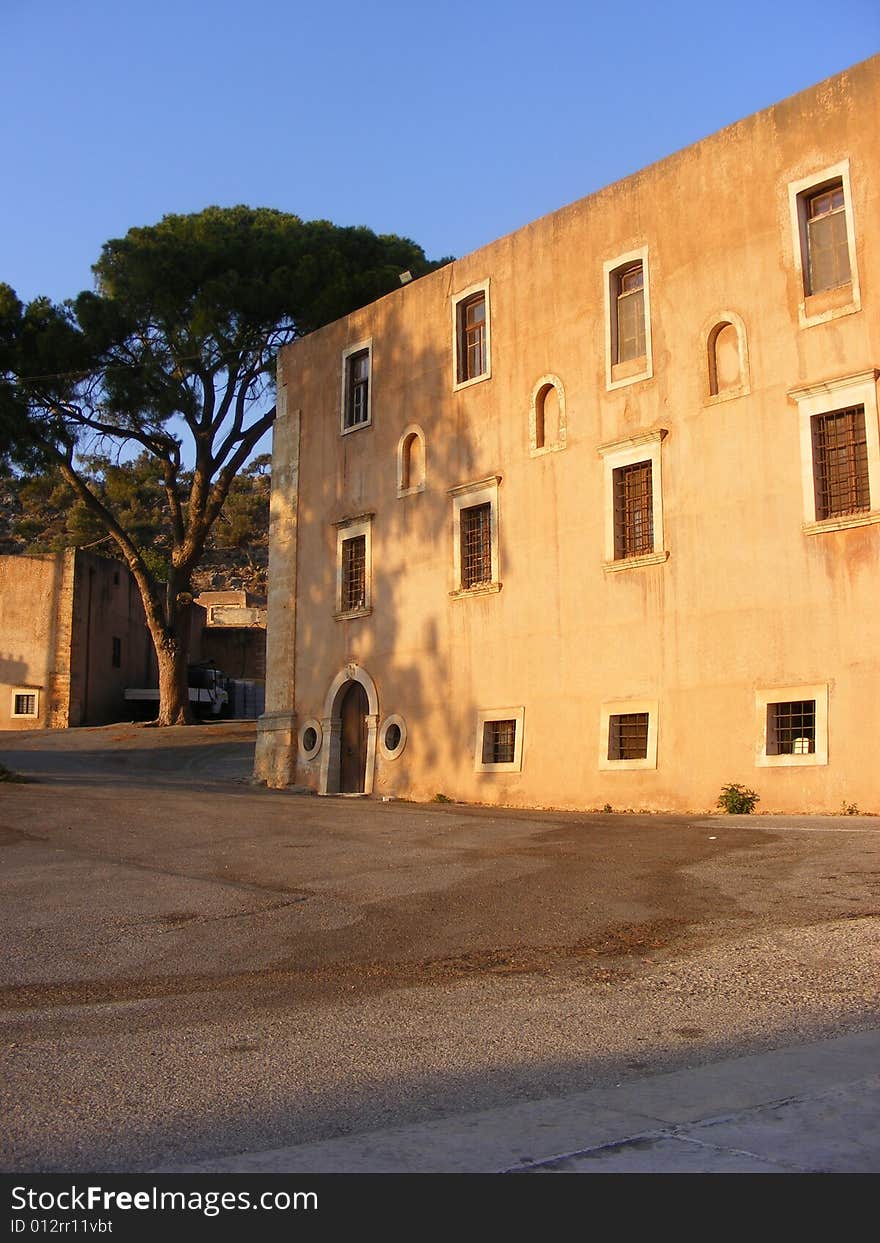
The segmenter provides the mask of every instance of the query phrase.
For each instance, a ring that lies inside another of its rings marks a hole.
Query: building
[[[210,661],[232,678],[250,680],[265,683],[266,614],[265,599],[244,590],[234,590],[202,591],[195,598],[195,604],[199,607],[198,620],[192,626],[192,640],[203,661]]]
[[[736,781],[759,791],[762,810],[836,812],[845,804],[880,812],[880,448],[877,395],[880,366],[880,57],[876,57],[438,270],[282,351],[273,462],[266,714],[260,722],[255,773],[272,785],[298,784],[317,790],[562,808],[712,809],[723,785]]]
[[[52,554],[0,556],[0,729],[59,728],[86,724],[95,725],[131,718],[122,698],[125,687],[157,685],[155,658],[137,586],[126,568],[118,562],[75,549]]]
[[[266,599],[243,589],[201,591],[195,598],[197,609],[191,631],[192,649],[200,653],[200,659],[222,670],[229,680],[230,714],[237,719],[255,717],[263,712],[265,703],[266,633]]]

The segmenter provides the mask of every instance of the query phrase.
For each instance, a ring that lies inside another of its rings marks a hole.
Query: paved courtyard
[[[250,785],[253,724],[224,724],[156,731],[125,725],[60,733],[0,734],[0,761],[34,780],[0,784],[0,882],[5,919],[0,984],[1,1169],[6,1170],[138,1170],[219,1165],[241,1152],[341,1142],[346,1135],[434,1125],[484,1111],[533,1109],[545,1098],[636,1089],[647,1078],[789,1045],[859,1032],[878,1025],[877,934],[880,923],[880,820],[861,817],[810,818],[587,815],[300,796]]]

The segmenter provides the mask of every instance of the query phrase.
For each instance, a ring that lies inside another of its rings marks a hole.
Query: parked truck
[[[222,672],[210,663],[201,663],[188,666],[189,700],[198,715],[215,717],[228,714],[230,702],[228,680]],[[153,688],[125,688],[124,697],[127,703],[142,705],[158,710],[160,696],[159,687]]]

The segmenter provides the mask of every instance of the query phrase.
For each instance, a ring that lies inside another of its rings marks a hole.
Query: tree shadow
[[[528,653],[511,646],[509,634],[517,605],[503,579],[528,554],[511,547],[506,534],[506,462],[528,457],[528,401],[507,420],[498,416],[498,380],[494,377],[454,392],[453,342],[425,327],[448,322],[451,295],[474,279],[474,264],[448,266],[291,346],[282,354],[289,415],[277,423],[273,475],[273,555],[269,591],[275,594],[269,633],[267,712],[297,712],[297,724],[330,720],[329,687],[350,666],[363,670],[376,685],[379,733],[390,714],[404,719],[406,743],[394,759],[376,745],[373,795],[426,800],[445,794],[489,802],[520,802],[521,772],[476,773],[477,711],[527,702]],[[499,592],[464,594],[454,579],[454,510],[451,489],[498,477],[497,542]],[[371,541],[371,609],[367,616],[338,618],[338,531],[341,522],[363,518],[369,525]],[[342,434],[343,350],[371,340],[371,422]],[[424,489],[399,488],[400,439],[414,426],[424,435]],[[313,759],[299,754],[294,781],[318,789],[328,780],[327,738]],[[294,695],[288,685],[292,619],[278,625],[283,606],[289,610],[296,595]],[[292,440],[299,434],[298,471],[291,472]],[[290,571],[294,523],[297,547],[295,584]],[[277,544],[279,532],[287,543],[282,553]],[[290,505],[296,490],[297,512]]]

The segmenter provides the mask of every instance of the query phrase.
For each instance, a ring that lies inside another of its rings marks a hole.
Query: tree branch
[[[166,628],[167,621],[163,604],[139,550],[128,535],[72,466],[73,444],[69,442],[66,454],[62,453],[52,443],[45,443],[45,447],[57,463],[62,475],[89,510],[97,516],[119,548],[140,589],[149,627],[156,633]]]

